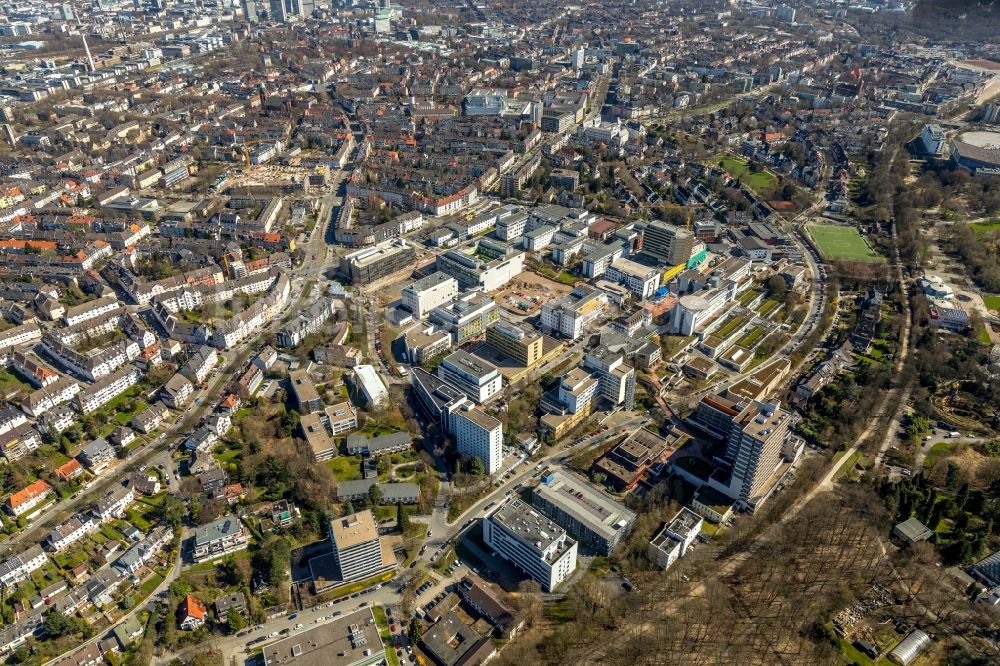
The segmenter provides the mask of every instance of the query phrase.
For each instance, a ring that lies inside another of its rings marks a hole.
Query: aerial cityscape
[[[17,0],[0,4],[0,661],[35,666],[526,666],[536,664],[989,666],[1000,658],[1000,6],[968,0],[629,0],[625,3],[450,0]]]

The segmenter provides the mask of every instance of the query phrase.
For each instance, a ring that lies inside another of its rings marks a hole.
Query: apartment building
[[[113,296],[108,296],[67,308],[63,316],[63,321],[66,326],[73,326],[94,318],[104,315],[117,309],[120,305],[117,299]]]
[[[16,518],[29,513],[38,506],[45,502],[48,497],[53,494],[54,490],[46,481],[40,479],[30,484],[21,490],[11,494],[6,501],[4,506],[7,511]]]
[[[39,544],[35,544],[19,554],[9,558],[0,564],[0,585],[11,589],[28,578],[31,573],[44,566],[48,560],[47,556]]]
[[[580,546],[600,555],[607,556],[630,533],[637,515],[618,502],[592,488],[589,484],[567,474],[552,471],[542,477],[542,482],[533,491],[532,504],[576,539]]]
[[[42,438],[38,431],[26,422],[0,435],[0,453],[9,461],[14,461],[23,458],[40,447],[42,443]]]
[[[383,555],[383,550],[374,517],[371,511],[366,510],[346,516],[332,519],[330,525],[330,536],[333,556],[341,575],[342,581],[353,581],[365,579],[387,568]]]
[[[408,432],[393,432],[369,438],[362,434],[355,434],[347,437],[345,443],[346,452],[350,455],[361,455],[374,457],[407,451],[411,448],[412,440]]]
[[[323,422],[323,416],[319,413],[302,414],[299,425],[305,439],[311,450],[315,462],[322,462],[332,459],[337,452],[334,442],[329,435]]]
[[[16,349],[9,357],[9,365],[12,370],[34,386],[40,388],[46,388],[59,379],[60,375],[45,364],[36,356],[30,352],[26,353]]]
[[[483,403],[498,395],[502,388],[502,376],[496,366],[463,350],[457,350],[444,359],[437,369],[437,376],[442,380],[461,391],[476,403]]]
[[[38,429],[43,432],[47,430],[57,433],[61,433],[74,424],[75,420],[75,413],[68,405],[62,405],[54,408],[43,414],[38,420]]]
[[[200,386],[208,377],[218,361],[218,355],[215,349],[204,344],[192,354],[185,365],[179,372],[186,377],[196,386]]]
[[[102,437],[98,437],[83,447],[76,457],[86,468],[94,474],[99,474],[105,470],[117,458],[114,449],[108,441]]]
[[[343,401],[325,408],[324,412],[326,423],[335,437],[346,433],[358,428],[358,424],[357,413],[349,401]]]
[[[96,410],[127,390],[138,382],[142,374],[136,366],[130,363],[111,374],[83,389],[76,395],[75,402],[80,412],[86,414]]]
[[[131,427],[144,434],[148,434],[157,428],[170,413],[167,407],[163,402],[159,401],[135,415],[130,423]]]
[[[124,516],[126,510],[132,503],[135,499],[135,491],[132,485],[125,487],[119,485],[115,487],[100,498],[95,506],[94,511],[95,515],[103,522],[107,522]]]
[[[457,297],[448,304],[437,307],[430,312],[430,320],[434,323],[451,333],[454,343],[458,345],[469,339],[483,335],[488,328],[499,320],[500,313],[493,299],[481,292],[472,292]]]
[[[583,334],[584,329],[606,312],[608,307],[608,299],[604,293],[587,286],[580,286],[570,293],[544,304],[541,311],[542,332],[558,335],[575,340]]]
[[[336,314],[336,305],[334,300],[326,297],[322,297],[279,329],[277,336],[278,344],[283,347],[290,348],[297,346],[310,334],[318,332],[325,323]]]
[[[289,373],[289,384],[291,389],[300,413],[304,414],[308,414],[322,410],[322,402],[314,383],[306,370],[296,370]]]
[[[43,338],[42,345],[49,354],[66,370],[88,381],[100,380],[127,363],[139,357],[141,350],[137,343],[128,339],[82,353],[71,346],[62,342],[54,334],[48,333]]]
[[[20,410],[12,406],[0,410],[0,435],[1,435],[26,424],[28,420],[25,414]]]
[[[438,271],[403,288],[401,292],[402,305],[418,319],[424,318],[434,309],[450,302],[458,296],[458,283],[455,278],[442,272]]]
[[[499,471],[503,456],[503,434],[501,421],[485,413],[467,401],[464,406],[450,413],[451,421],[450,430],[456,441],[458,454],[479,459],[487,473],[491,475]]]
[[[243,398],[247,398],[252,396],[262,384],[264,377],[263,371],[256,364],[251,363],[237,381],[238,391]]]
[[[190,380],[180,373],[175,373],[160,390],[160,396],[164,403],[171,408],[177,410],[182,408],[190,399],[194,392],[194,386]]]
[[[248,540],[246,531],[238,516],[226,516],[211,523],[198,527],[192,540],[191,547],[192,560],[196,563],[210,561],[247,548]]]
[[[539,583],[545,591],[552,592],[573,573],[576,567],[578,544],[559,526],[518,498],[511,498],[505,502],[483,522],[483,536],[485,544],[496,554],[506,559]]]
[[[500,355],[515,360],[520,365],[526,367],[533,367],[541,360],[543,353],[543,343],[542,336],[533,329],[524,324],[517,323],[501,318],[496,324],[488,328],[486,332],[486,343]]]
[[[4,357],[15,347],[33,342],[41,339],[43,333],[37,323],[33,322],[29,322],[8,329],[4,331],[0,332],[0,358]]]
[[[90,515],[81,513],[76,515],[52,529],[44,542],[51,551],[59,553],[100,528],[100,522]]]
[[[647,558],[661,569],[666,570],[678,559],[684,556],[700,532],[703,522],[703,518],[693,511],[685,507],[672,518],[650,541],[647,547]]]
[[[80,383],[68,377],[60,376],[53,382],[32,392],[22,403],[21,407],[29,415],[36,418],[58,405],[69,402],[80,392]]]

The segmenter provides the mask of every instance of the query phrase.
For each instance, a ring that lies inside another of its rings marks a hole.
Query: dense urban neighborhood
[[[975,666],[1000,663],[1000,35],[1000,10],[994,2],[634,0],[628,4],[453,0],[98,0],[70,2],[0,2],[0,660],[37,666],[455,666],[549,664],[874,664]]]

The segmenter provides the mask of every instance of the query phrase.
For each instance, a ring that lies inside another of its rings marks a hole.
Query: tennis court
[[[882,257],[873,251],[866,241],[854,227],[833,225],[807,225],[807,229],[824,259],[831,260],[876,262],[884,261]]]

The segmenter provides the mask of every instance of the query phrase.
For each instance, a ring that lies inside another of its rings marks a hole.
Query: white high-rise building
[[[568,535],[564,529],[520,499],[512,498],[499,507],[483,524],[484,541],[494,552],[512,563],[538,582],[545,591],[552,591],[572,574],[576,567],[578,543]]]
[[[386,569],[378,531],[372,512],[367,510],[346,516],[333,519],[330,524],[330,536],[333,554],[341,573],[342,580],[347,581],[361,580]]]
[[[501,422],[495,418],[486,414],[467,401],[464,405],[450,414],[451,422],[450,431],[456,439],[458,454],[478,458],[491,476],[499,470],[502,460],[502,450],[503,434]]]
[[[458,295],[458,284],[455,278],[442,272],[436,272],[415,282],[402,289],[401,294],[402,305],[416,317],[422,319],[432,310],[448,303]]]
[[[463,350],[458,350],[446,357],[436,370],[439,378],[464,393],[472,400],[477,403],[484,403],[499,394],[502,388],[502,376],[496,366]]]

